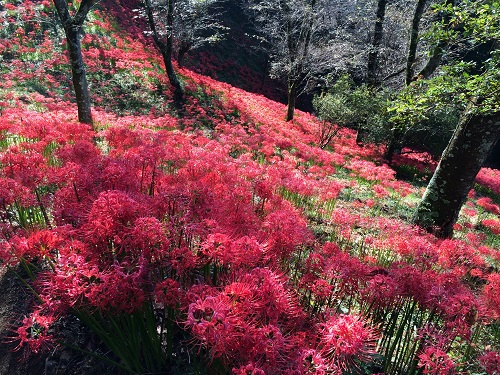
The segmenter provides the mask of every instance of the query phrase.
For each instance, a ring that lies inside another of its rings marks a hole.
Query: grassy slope
[[[253,236],[263,243],[276,236],[278,224],[273,215],[283,211],[295,219],[282,229],[290,238],[292,249],[276,264],[269,259],[262,259],[256,264],[280,269],[287,274],[308,314],[316,319],[326,305],[341,311],[352,309],[375,320],[376,312],[367,308],[365,296],[381,274],[403,287],[404,281],[398,278],[404,269],[435,277],[435,286],[424,284],[427,299],[418,306],[422,319],[433,308],[425,305],[432,300],[442,317],[437,326],[457,323],[455,314],[465,317],[469,311],[449,312],[448,308],[460,293],[449,289],[446,277],[460,284],[460,292],[474,299],[473,313],[481,318],[464,328],[478,334],[472,350],[465,336],[457,335],[447,351],[463,370],[470,373],[481,370],[476,358],[488,347],[498,350],[499,338],[487,329],[497,324],[493,302],[484,285],[491,285],[499,270],[498,235],[499,230],[498,206],[499,180],[496,172],[487,170],[481,172],[477,195],[472,194],[460,217],[455,240],[442,242],[420,231],[408,223],[411,211],[422,192],[425,168],[431,169],[433,165],[422,163],[420,155],[401,159],[399,169],[410,177],[413,184],[395,179],[395,172],[381,162],[377,148],[370,145],[358,146],[351,131],[342,129],[326,151],[316,147],[320,128],[325,125],[310,115],[299,111],[294,122],[284,123],[285,106],[184,69],[180,71],[188,96],[185,108],[178,112],[169,105],[170,89],[162,71],[159,56],[139,38],[117,28],[104,12],[97,11],[90,17],[83,42],[94,102],[94,113],[100,133],[100,152],[106,157],[133,159],[154,150],[163,170],[196,174],[189,183],[196,188],[203,189],[196,181],[223,184],[209,194],[222,194],[226,200],[213,200],[222,206],[234,199],[230,190],[241,189],[241,198],[253,189],[250,207],[257,215],[248,211],[248,222],[241,222],[238,215],[212,206],[210,220],[219,220],[220,230],[233,237]],[[59,165],[61,156],[55,152],[92,137],[87,128],[77,123],[66,61],[63,54],[62,35],[54,25],[53,11],[47,2],[23,2],[8,0],[0,15],[11,24],[2,31],[0,50],[2,56],[0,92],[3,180],[2,191],[4,202],[13,202],[12,192],[24,196],[28,208],[35,197],[25,190],[44,182],[35,170],[47,171]],[[357,281],[360,288],[348,295],[338,295],[327,303],[319,284],[331,282],[327,273],[307,273],[313,256],[324,257],[331,270],[339,260],[317,250],[328,241],[336,243],[344,254],[360,262],[363,272]],[[31,216],[7,220],[11,210],[7,206],[2,213],[4,238],[26,235],[22,229],[32,222],[40,226],[44,218]],[[50,20],[46,27],[25,20],[36,16]],[[391,338],[380,341],[381,351],[391,347]],[[55,192],[42,192],[42,198],[50,202]],[[5,179],[15,180],[15,189],[9,189]],[[413,333],[404,331],[405,340],[414,340]],[[469,350],[473,354],[465,361],[462,352]],[[389,333],[388,322],[379,329]],[[152,189],[167,189],[151,182]],[[39,167],[27,171],[26,165]],[[398,296],[408,299],[406,291]]]

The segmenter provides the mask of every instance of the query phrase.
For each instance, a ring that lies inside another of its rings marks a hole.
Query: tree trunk
[[[175,0],[168,0],[167,9],[166,24],[168,31],[165,41],[161,40],[157,30],[153,12],[153,6],[150,0],[145,0],[146,11],[148,19],[148,23],[150,27],[155,44],[160,51],[165,65],[165,70],[170,83],[174,89],[174,102],[178,104],[182,102],[184,93],[182,87],[174,70],[172,62],[173,46],[173,36],[174,4]]]
[[[385,152],[384,157],[387,161],[390,166],[392,164],[392,160],[396,151],[399,151],[397,147],[401,147],[400,144],[402,135],[400,130],[398,129],[393,129],[390,140],[389,141],[387,145],[387,148]]]
[[[287,111],[286,120],[287,122],[292,120],[294,116],[295,103],[296,99],[296,84],[295,82],[291,82],[288,86]]]
[[[181,43],[181,44],[178,51],[177,58],[177,62],[179,67],[182,67],[184,62],[184,58],[188,51],[189,52],[191,48],[191,45],[188,43]]]
[[[418,42],[419,28],[420,22],[427,0],[418,0],[415,10],[412,22],[412,27],[410,35],[409,51],[408,53],[406,70],[405,81],[406,85],[410,84],[413,78],[414,71],[413,66],[415,62],[416,58],[416,54]]]
[[[172,62],[173,44],[173,34],[174,12],[174,6],[175,0],[168,0],[167,25],[168,31],[164,51],[162,51],[162,54],[164,61],[168,78],[170,82],[174,88],[174,101],[178,103],[182,101],[183,97],[183,91],[182,87],[174,70]]]
[[[293,31],[297,25],[292,25],[292,20],[288,18],[286,24],[286,34],[289,63],[291,68],[288,74],[288,96],[287,100],[288,106],[287,110],[286,121],[291,121],[294,116],[295,104],[299,87],[304,79],[304,68],[309,52],[309,47],[312,36],[314,20],[313,13],[318,0],[311,0],[309,5],[310,9],[308,15],[303,17],[302,23],[299,27],[300,31],[297,35]],[[287,17],[290,17],[291,10],[288,2],[282,0],[281,5]]]
[[[83,24],[88,13],[94,4],[94,0],[82,0],[76,14],[72,18],[69,12],[66,0],[53,0],[55,6],[62,23],[65,33],[72,72],[72,82],[74,87],[78,110],[78,118],[80,122],[93,125],[90,98],[86,76],[85,67],[83,60],[80,40]]]
[[[170,83],[174,89],[174,101],[179,104],[183,99],[183,90],[179,80],[174,70],[172,62],[172,51],[168,52],[162,50],[161,52],[165,66],[165,69]]]
[[[376,19],[373,36],[371,49],[368,56],[368,64],[367,73],[368,83],[373,86],[378,86],[377,74],[377,70],[378,66],[377,62],[379,49],[382,40],[383,34],[383,26],[385,17],[385,13],[387,2],[387,0],[378,0],[377,7],[376,15]]]
[[[78,118],[80,122],[92,125],[93,121],[91,111],[90,97],[82,55],[80,39],[80,32],[81,28],[77,26],[72,26],[66,30],[67,46],[69,53],[70,61],[72,72],[72,80],[74,88],[78,110]]]
[[[469,192],[473,186],[475,178],[490,152],[500,137],[500,112],[488,115],[474,113],[468,109],[462,116],[450,142],[444,152],[436,170],[427,187],[422,199],[417,208],[413,218],[414,223],[442,238],[450,238],[453,234],[453,227],[457,220],[460,210],[466,199]],[[481,103],[475,103],[476,107]]]
[[[413,82],[418,79],[428,79],[435,71],[439,66],[445,49],[448,44],[447,40],[439,40],[436,45],[432,50],[430,54],[429,59],[427,63],[416,76],[412,77]],[[435,22],[444,22],[446,25],[450,20],[450,15],[446,15],[440,18]],[[455,0],[445,0],[445,4],[449,6],[455,6]]]

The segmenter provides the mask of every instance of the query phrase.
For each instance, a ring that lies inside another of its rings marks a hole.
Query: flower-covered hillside
[[[97,336],[106,350],[92,353],[124,373],[319,374],[496,374],[500,360],[500,288],[498,240],[498,178],[495,171],[483,170],[461,215],[454,240],[440,240],[409,225],[409,217],[423,189],[396,179],[396,172],[384,164],[376,147],[356,144],[355,134],[299,111],[294,122],[284,122],[285,106],[181,68],[180,72],[187,96],[181,109],[169,106],[169,90],[156,53],[116,28],[102,11],[96,10],[89,19],[85,57],[93,83],[95,132],[77,121],[69,82],[53,77],[68,76],[66,62],[55,45],[41,53],[42,46],[57,39],[50,29],[37,39],[22,21],[33,12],[53,12],[50,3],[8,1],[1,14],[21,24],[22,32],[10,32],[3,45],[1,101],[0,207],[1,221],[0,258],[3,267],[22,278],[33,293],[32,310],[6,334],[24,351],[54,353],[64,346],[64,318],[74,316]],[[399,169],[414,172],[414,183],[422,179],[420,158],[401,157]],[[318,147],[325,129],[337,132],[327,147]]]

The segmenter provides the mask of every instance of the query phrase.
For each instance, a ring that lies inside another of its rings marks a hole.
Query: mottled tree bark
[[[410,84],[413,78],[414,72],[413,65],[415,64],[417,47],[418,43],[419,28],[421,19],[424,11],[427,0],[418,0],[412,21],[412,26],[410,36],[409,49],[408,53],[406,70],[405,81],[406,85]]]
[[[466,199],[469,192],[473,186],[475,178],[490,152],[500,137],[500,112],[487,115],[468,110],[463,114],[450,142],[445,150],[434,174],[429,183],[421,201],[417,207],[413,218],[413,222],[440,237],[447,238],[453,236],[453,227],[457,220],[460,210]],[[481,103],[475,103],[476,108]]]
[[[375,26],[373,35],[371,48],[368,57],[367,75],[368,83],[373,86],[378,86],[377,74],[377,70],[378,66],[377,62],[378,58],[378,54],[383,35],[383,27],[387,2],[387,0],[378,0],[377,6]]]
[[[78,110],[78,118],[80,122],[93,125],[90,98],[86,76],[85,66],[83,60],[80,41],[82,33],[82,29],[83,23],[89,11],[94,4],[95,0],[82,0],[79,8],[75,16],[71,17],[65,0],[53,0],[55,6],[62,23],[65,33],[72,72],[72,82],[74,87]]]

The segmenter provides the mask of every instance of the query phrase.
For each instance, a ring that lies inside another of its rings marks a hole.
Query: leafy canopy
[[[436,43],[440,41],[447,41],[450,47],[448,64],[442,68],[439,74],[427,80],[417,80],[401,93],[391,109],[393,122],[397,124],[412,123],[428,119],[428,114],[439,108],[452,106],[459,110],[467,109],[487,115],[500,110],[500,0],[485,0],[481,1],[463,0],[457,6],[447,5],[435,5],[434,12],[445,12],[449,14],[448,20],[435,24],[427,36],[431,43]]]

